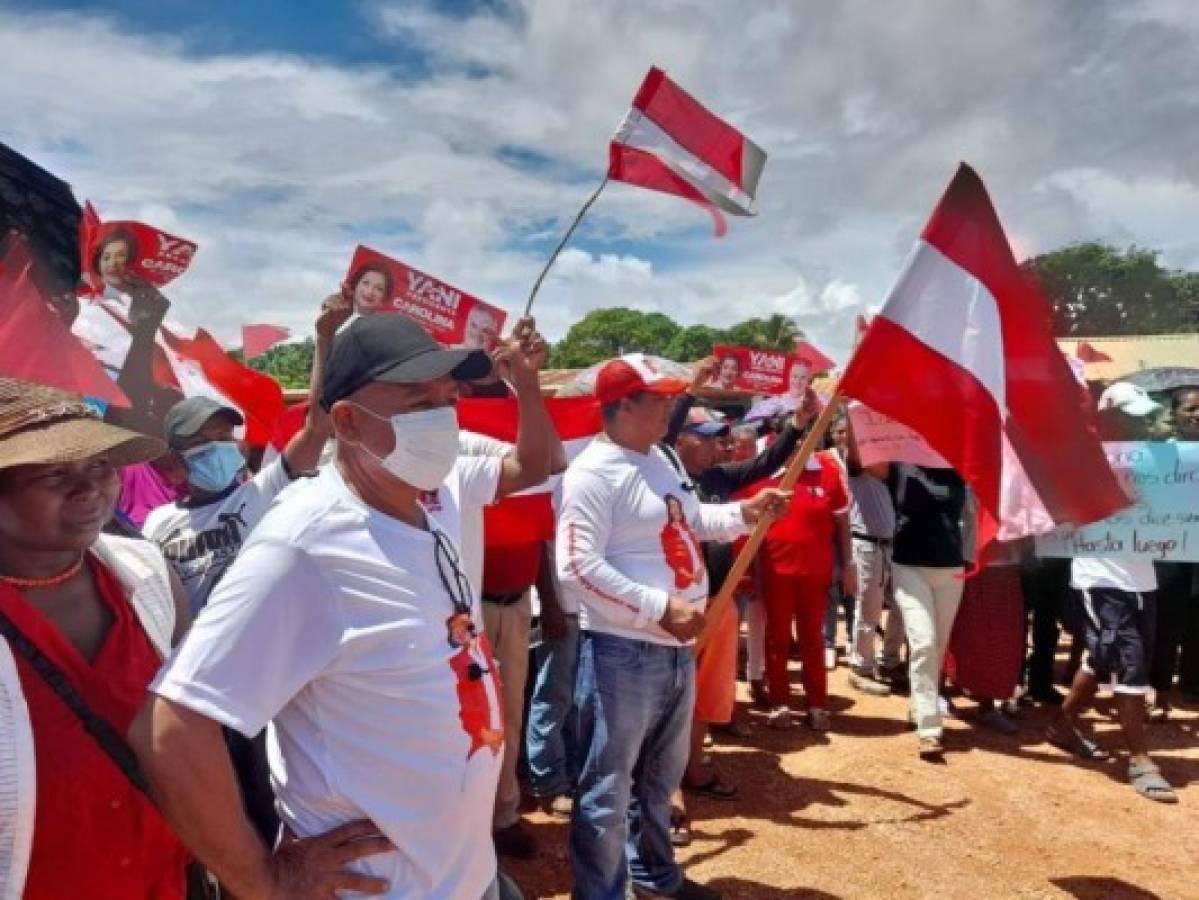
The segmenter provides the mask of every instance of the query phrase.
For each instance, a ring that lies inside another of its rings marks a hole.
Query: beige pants
[[[527,591],[518,602],[507,606],[483,601],[484,629],[491,643],[503,686],[505,733],[505,748],[495,805],[493,827],[497,830],[517,824],[521,797],[517,768],[523,736],[523,717],[524,697],[528,668],[531,615],[530,596]]]
[[[938,705],[940,673],[954,622],[963,594],[962,568],[940,568],[918,567],[893,564],[894,599],[901,613],[909,645],[909,674],[911,685],[911,711],[920,737],[941,737],[942,725]]]

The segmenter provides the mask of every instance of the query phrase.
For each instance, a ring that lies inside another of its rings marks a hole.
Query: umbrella
[[[1183,367],[1156,367],[1142,370],[1118,379],[1135,385],[1149,392],[1164,392],[1173,390],[1180,387],[1194,387],[1199,388],[1199,368]]]

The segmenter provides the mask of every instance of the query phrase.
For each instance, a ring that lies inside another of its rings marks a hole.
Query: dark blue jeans
[[[574,696],[579,640],[578,615],[566,615],[567,633],[562,639],[551,642],[544,641],[534,650],[535,680],[530,703],[526,733],[526,753],[531,786],[535,796],[550,798],[573,793],[575,772],[573,765],[574,754],[570,752],[573,736],[573,718],[571,714]]]
[[[674,893],[684,878],[674,859],[670,838],[670,797],[680,784],[687,762],[694,697],[694,659],[690,647],[672,647],[585,631],[580,643],[576,697],[578,724],[579,780],[570,838],[575,897],[581,900],[624,900],[627,879],[656,892]]]

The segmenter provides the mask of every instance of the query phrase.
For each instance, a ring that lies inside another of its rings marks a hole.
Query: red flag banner
[[[973,170],[962,164],[936,208],[879,314],[874,318],[840,381],[841,392],[915,430],[959,472],[976,493],[980,508],[980,547],[993,535],[1006,540],[1031,533],[1028,522],[1043,521],[1081,525],[1105,518],[1130,503],[1107,461],[1071,370],[1053,339],[1049,303],[1019,269],[983,183]],[[1038,510],[1029,511],[1029,493],[1008,488],[1026,479]]]
[[[179,338],[164,327],[160,332],[172,357],[171,361],[187,396],[198,394],[210,396],[219,402],[231,404],[240,410],[246,421],[245,441],[254,446],[267,446],[275,431],[276,424],[284,412],[285,404],[281,386],[271,377],[241,364],[231,357],[213,336],[200,328],[192,339]]]
[[[290,329],[285,327],[267,324],[251,324],[242,326],[242,351],[246,362],[263,355],[276,345],[288,339],[291,335]]]
[[[718,237],[727,230],[722,212],[743,216],[755,215],[754,196],[767,154],[735,128],[716,116],[671,80],[663,71],[654,66],[647,74],[610,145],[608,178],[685,198],[702,206],[713,216]]]
[[[346,280],[358,314],[381,312],[399,312],[418,322],[440,343],[445,347],[492,350],[502,331],[507,314],[504,310],[370,248],[360,245],[353,256]]]
[[[17,237],[9,242],[8,250],[0,264],[0,374],[96,398],[113,405],[128,407],[131,403],[89,349],[72,334],[68,325],[46,300],[37,287],[33,275],[33,262],[24,239]]]
[[[1114,360],[1109,355],[1098,350],[1089,343],[1085,341],[1080,341],[1076,347],[1075,356],[1084,363],[1092,363],[1111,362]]]
[[[107,285],[119,289],[132,277],[162,287],[183,273],[189,266],[197,248],[196,244],[140,222],[128,221],[102,222],[89,201],[85,206],[80,226],[81,269],[88,291],[95,294],[102,293]]]

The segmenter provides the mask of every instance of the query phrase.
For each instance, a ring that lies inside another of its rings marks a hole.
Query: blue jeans
[[[683,877],[670,844],[670,797],[679,785],[686,767],[695,690],[695,665],[691,648],[666,646],[586,631],[580,643],[576,692],[579,781],[570,835],[575,897],[581,900],[624,900],[627,879],[655,892],[672,893],[680,887]]]
[[[573,793],[574,779],[573,754],[570,750],[573,738],[571,713],[575,686],[579,639],[578,615],[565,615],[567,632],[562,639],[551,642],[544,641],[534,650],[535,680],[530,703],[526,733],[526,753],[531,786],[535,796],[550,798]]]

